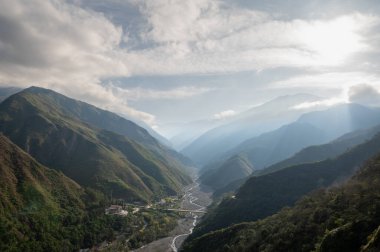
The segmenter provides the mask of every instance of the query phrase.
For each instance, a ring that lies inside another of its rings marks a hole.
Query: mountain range
[[[263,104],[252,108],[235,116],[219,126],[207,131],[192,142],[181,151],[199,165],[205,165],[211,161],[216,159],[221,155],[246,140],[277,128],[293,121],[302,114],[305,113],[305,110],[295,109],[295,106],[307,102],[314,102],[323,98],[307,94],[297,94],[295,95],[281,96]]]
[[[301,114],[288,108],[304,102],[317,101],[321,98],[305,95],[297,95],[293,103],[291,97],[283,97],[239,115],[214,131],[216,138],[210,140],[208,133],[193,142],[194,146],[200,147],[198,154],[184,151],[194,157],[196,162],[205,164],[200,171],[199,182],[214,189],[214,202],[183,246],[183,251],[377,251],[380,243],[380,184],[378,179],[380,158],[380,110],[352,103],[333,106],[328,109]],[[113,113],[65,96],[54,91],[37,87],[22,89],[0,89],[0,222],[0,251],[59,251],[60,247],[72,251],[91,247],[103,241],[115,239],[115,229],[135,235],[132,227],[147,220],[142,214],[141,219],[124,218],[120,219],[104,215],[104,207],[115,201],[142,204],[181,194],[184,187],[192,182],[189,171],[193,172],[193,161],[173,149],[147,126],[148,130],[132,121]],[[176,223],[175,219],[164,219],[164,229],[170,229]],[[136,241],[132,247],[138,247],[138,237]],[[161,229],[153,225],[147,228]],[[280,104],[277,112],[274,107]]]
[[[275,252],[295,251],[346,252],[374,252],[380,250],[380,184],[379,180],[380,172],[380,156],[377,156],[368,162],[347,182],[325,189],[321,189],[302,198],[292,208],[284,208],[277,213],[260,221],[241,223],[209,233],[186,242],[182,251],[195,251],[199,252],[206,251],[262,251]]]
[[[237,156],[245,157],[250,166],[255,167],[255,173],[258,174],[273,170],[276,170],[291,164],[306,162],[308,158],[312,161],[322,160],[318,156],[319,154],[323,158],[328,158],[327,152],[332,157],[338,153],[342,153],[347,147],[352,146],[366,138],[363,134],[367,134],[367,139],[378,130],[374,128],[371,133],[364,130],[379,124],[380,124],[380,110],[376,108],[371,108],[356,104],[345,104],[332,107],[326,110],[311,112],[303,115],[295,121],[279,128],[275,130],[247,140],[214,159],[214,160],[202,168],[201,173],[207,174],[209,181],[217,180],[217,176],[213,179],[211,174],[219,174],[222,168],[225,169],[226,165],[231,157]],[[348,135],[346,139],[338,139],[330,145],[327,144],[334,139],[348,132],[352,132],[358,130],[357,135],[352,136]],[[238,183],[226,190],[221,188],[234,181],[229,180],[225,182],[221,181],[217,182],[224,185],[218,188],[218,190],[227,191],[232,189],[239,185]],[[319,149],[312,148],[309,150],[305,150],[297,156],[291,157],[304,148],[314,145],[322,145]],[[230,164],[231,175],[233,172],[233,168]],[[239,171],[240,167],[236,165],[236,170]],[[324,127],[327,123],[329,127]],[[205,176],[201,175],[201,180]],[[298,157],[301,156],[306,160]],[[362,134],[359,130],[363,130]]]
[[[293,165],[277,171],[260,176],[252,176],[237,190],[236,195],[224,199],[216,208],[212,210],[206,215],[204,220],[195,229],[192,237],[198,237],[206,233],[238,223],[248,221],[255,221],[269,216],[275,213],[285,206],[290,206],[303,196],[319,188],[328,187],[336,183],[340,183],[349,177],[368,159],[380,152],[380,133],[369,140],[352,148],[335,158],[325,160],[316,162]]]
[[[376,126],[368,129],[362,129],[348,133],[326,144],[309,146],[303,149],[289,158],[272,165],[264,169],[258,170],[254,170],[251,176],[259,176],[277,171],[287,167],[297,165],[297,164],[318,162],[327,159],[336,157],[340,155],[357,145],[365,142],[369,140],[378,133],[380,132],[380,126]],[[219,188],[214,191],[214,197],[219,198],[223,195],[229,193],[233,193],[249,178],[247,177],[233,181],[223,187]],[[216,166],[213,171],[217,172],[219,166]]]

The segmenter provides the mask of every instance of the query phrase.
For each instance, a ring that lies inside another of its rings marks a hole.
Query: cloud
[[[316,73],[314,72],[306,74],[302,74],[286,79],[274,82],[272,85],[273,88],[303,88],[307,87],[317,89],[344,89],[348,87],[364,81],[365,82],[373,83],[380,86],[380,79],[376,73],[370,73],[363,71],[330,71],[328,72],[324,72]]]
[[[351,102],[372,106],[380,106],[380,94],[379,90],[372,86],[367,84],[361,84],[353,86],[348,90],[348,95],[350,103]]]
[[[214,114],[213,118],[219,120],[223,120],[233,116],[237,114],[236,113],[234,110],[226,110],[224,111],[223,111],[219,113]]]
[[[252,70],[259,71],[264,69],[280,67],[303,67],[334,66],[345,63],[347,58],[353,54],[372,49],[363,38],[363,34],[376,25],[379,20],[374,16],[355,13],[326,20],[282,20],[266,12],[241,7],[223,1],[201,0],[186,1],[178,0],[129,0],[124,6],[129,9],[133,4],[139,12],[139,24],[131,23],[115,25],[103,14],[86,7],[86,1],[75,0],[72,5],[62,0],[52,0],[10,1],[0,0],[2,5],[0,13],[2,35],[0,42],[0,63],[2,67],[1,81],[23,82],[36,79],[40,82],[50,83],[94,81],[113,76],[192,74],[238,72]],[[123,6],[121,1],[111,1],[101,6],[116,4]],[[113,15],[125,15],[121,10]],[[124,17],[119,20],[129,20]],[[135,44],[145,45],[140,47]]]
[[[303,67],[337,66],[346,64],[348,59],[357,53],[373,49],[364,38],[363,34],[374,27],[379,23],[379,19],[374,16],[354,13],[324,20],[281,20],[265,12],[242,8],[221,1],[201,0],[188,1],[172,0],[146,0],[144,1],[132,1],[138,6],[145,21],[145,29],[140,30],[140,36],[154,45],[143,50],[130,52],[129,56],[142,64],[137,63],[132,71],[141,74],[147,73],[154,74],[214,73],[236,72],[251,70],[258,71],[264,69],[280,67]]]
[[[259,71],[272,68],[285,67],[308,69],[315,69],[341,66],[350,63],[349,59],[358,53],[369,52],[377,46],[369,43],[365,36],[380,22],[378,17],[361,13],[352,13],[327,19],[284,19],[271,13],[242,7],[227,1],[199,0],[188,1],[170,0],[87,1],[78,0],[0,0],[0,85],[12,85],[24,87],[33,85],[51,88],[68,95],[120,113],[136,117],[152,125],[155,119],[153,115],[131,108],[128,104],[128,100],[141,100],[184,99],[209,92],[209,88],[196,88],[191,83],[171,90],[166,87],[123,89],[107,84],[104,80],[122,77],[156,75],[226,74],[247,71]],[[377,84],[366,78],[365,82]],[[102,11],[102,7],[113,12]],[[91,8],[91,4],[99,6]]]
[[[347,100],[343,97],[336,97],[332,98],[319,101],[305,102],[299,104],[292,107],[291,109],[299,110],[303,110],[318,109],[324,108],[347,102]]]
[[[118,53],[123,53],[119,47],[120,42],[124,35],[121,27],[116,26],[101,14],[59,1],[32,0],[28,1],[17,0],[13,1],[0,0],[0,61],[0,84],[5,85],[11,85],[24,87],[32,85],[41,86],[54,89],[72,97],[86,101],[107,109],[138,118],[147,122],[155,121],[153,116],[129,107],[126,100],[109,88],[101,85],[101,79],[110,76],[126,76],[130,74],[127,63],[122,61]]]
[[[203,87],[186,86],[165,90],[152,89],[144,88],[134,88],[126,89],[114,86],[113,88],[125,98],[129,100],[135,100],[133,101],[144,100],[175,100],[187,98],[200,95],[208,92],[212,90],[211,88]]]

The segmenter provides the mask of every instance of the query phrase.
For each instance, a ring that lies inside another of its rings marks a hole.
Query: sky
[[[201,120],[223,120],[278,96],[305,93],[325,97],[327,106],[342,101],[358,102],[373,106],[379,105],[380,95],[380,1],[366,0],[270,0],[264,1],[246,0],[34,0],[0,0],[0,86],[28,87],[32,85],[50,88],[67,95],[144,122],[160,132],[167,132],[168,125]],[[313,103],[308,106],[322,105]]]

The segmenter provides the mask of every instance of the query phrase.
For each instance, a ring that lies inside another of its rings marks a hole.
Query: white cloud
[[[152,89],[142,88],[134,88],[126,89],[118,87],[113,87],[115,91],[121,95],[125,98],[129,100],[174,100],[187,98],[203,94],[208,92],[212,90],[211,88],[204,87],[184,86],[176,88],[165,90]]]
[[[201,0],[188,1],[172,0],[147,0],[133,2],[140,7],[141,12],[147,23],[140,36],[154,45],[146,49],[129,53],[129,57],[135,62],[141,62],[135,65],[132,71],[141,74],[147,73],[152,74],[214,73],[236,72],[250,70],[259,70],[278,67],[302,67],[339,66],[347,63],[349,58],[357,53],[373,49],[364,38],[364,33],[376,26],[379,22],[378,17],[356,13],[325,20],[279,20],[267,13],[227,5],[221,1]]]
[[[27,86],[36,85],[55,89],[73,97],[93,103],[98,106],[139,118],[154,125],[154,116],[131,108],[126,101],[131,100],[183,99],[208,92],[208,88],[197,88],[189,86],[172,89],[118,89],[111,85],[103,85],[102,80],[111,77],[126,77],[134,75],[166,75],[224,73],[247,71],[281,67],[298,67],[304,69],[323,67],[337,67],[350,63],[349,59],[356,54],[373,50],[364,35],[380,22],[378,17],[356,13],[324,20],[303,20],[297,19],[281,20],[268,13],[250,9],[246,9],[220,1],[206,0],[130,0],[140,11],[142,23],[135,27],[116,25],[100,12],[95,12],[78,4],[87,1],[71,0],[74,4],[70,4],[63,0],[0,0],[0,83],[7,85]],[[319,87],[326,85],[351,85],[364,82],[378,85],[377,77],[362,73],[352,73],[353,79],[346,73],[330,73],[311,76],[302,76],[279,83],[275,83],[274,87],[284,85],[290,86],[315,85]],[[135,46],[142,41],[144,46]]]
[[[197,73],[221,73],[282,67],[301,67],[332,66],[343,64],[347,58],[358,52],[371,49],[361,35],[380,21],[376,17],[356,13],[327,20],[279,20],[267,13],[230,5],[221,1],[203,0],[184,1],[180,0],[129,0],[139,8],[144,22],[134,29],[114,25],[100,13],[81,8],[58,0],[45,1],[39,0],[23,1],[23,0],[9,1],[1,0],[2,29],[7,30],[10,36],[1,36],[0,42],[1,62],[2,68],[0,80],[4,82],[11,81],[17,83],[37,79],[40,83],[81,82],[88,82],[111,76],[123,76],[153,74],[163,75]],[[148,46],[132,50],[128,45],[136,45],[135,37],[142,39]],[[120,47],[121,42],[127,44],[125,48]]]
[[[213,118],[219,120],[223,120],[231,117],[237,114],[236,113],[234,110],[226,110],[224,111],[223,111],[219,113],[214,114]]]
[[[272,83],[272,88],[303,88],[307,87],[311,88],[328,89],[345,89],[353,85],[364,82],[368,83],[372,83],[375,85],[380,86],[380,79],[378,75],[374,73],[362,72],[344,72],[346,71],[338,72],[333,71],[329,72],[304,74],[293,77]]]
[[[304,110],[319,109],[328,107],[348,102],[346,98],[342,96],[343,97],[335,97],[319,101],[307,102],[301,103],[292,107],[291,109],[300,110]]]
[[[74,6],[61,1],[32,0],[28,1],[12,1],[0,0],[0,82],[4,85],[11,85],[24,87],[33,85],[51,88],[78,99],[86,101],[107,109],[138,118],[147,122],[155,121],[153,116],[129,107],[125,99],[108,88],[102,86],[100,79],[109,76],[124,76],[129,75],[128,64],[119,57],[119,44],[123,36],[121,27],[117,27],[101,14]]]

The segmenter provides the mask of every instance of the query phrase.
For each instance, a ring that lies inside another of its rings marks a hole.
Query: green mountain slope
[[[209,186],[215,189],[221,188],[237,180],[243,179],[251,174],[254,169],[251,163],[244,157],[240,155],[232,157],[223,163],[221,166],[214,170],[209,171],[203,174],[200,178],[201,183]]]
[[[76,224],[75,220],[81,218],[84,214],[84,204],[81,197],[85,194],[79,185],[62,174],[54,170],[44,167],[15,145],[2,135],[0,135],[0,250],[5,251],[9,250],[20,251],[31,248],[35,251],[48,250],[53,251],[52,245],[61,246],[65,246],[70,250],[70,239],[75,239],[73,234],[71,238],[68,234]]]
[[[130,123],[132,133],[127,132],[135,141],[125,136],[88,124],[97,120],[101,122],[103,117],[107,121],[107,125],[116,125],[121,120],[119,116],[114,115],[116,122],[112,122],[113,113],[105,112],[87,104],[70,99],[49,90],[37,88],[29,88],[10,97],[0,104],[0,131],[15,143],[34,157],[41,163],[51,168],[59,170],[82,186],[94,188],[101,191],[106,195],[129,200],[149,201],[151,199],[178,192],[184,184],[190,183],[190,179],[185,173],[181,167],[164,149],[160,149],[157,141],[153,138],[143,129]],[[82,116],[88,118],[82,120]],[[101,123],[95,124],[101,127]],[[95,119],[97,113],[99,118]],[[87,111],[91,115],[86,115]]]
[[[61,111],[61,112],[70,117],[86,123],[94,127],[107,130],[128,137],[128,139],[135,141],[159,155],[165,158],[165,162],[169,162],[174,166],[184,168],[184,165],[192,165],[191,161],[186,157],[162,144],[153,137],[146,129],[139,126],[135,123],[116,114],[105,110],[100,109],[90,104],[69,98],[51,90],[37,87],[31,87],[25,90],[25,91],[43,100],[49,105],[55,104],[53,105]]]
[[[275,215],[256,222],[238,224],[230,227],[213,232],[186,243],[182,251],[256,251],[279,252],[291,251],[346,252],[354,252],[358,251],[367,252],[380,250],[379,234],[380,226],[380,155],[369,162],[349,181],[339,186],[320,190],[304,197],[293,208],[285,208]]]
[[[193,237],[240,222],[249,221],[254,221],[258,219],[264,218],[277,212],[283,207],[292,205],[302,196],[318,188],[329,186],[348,177],[366,160],[380,151],[380,135],[376,135],[371,140],[359,145],[338,157],[334,159],[329,159],[320,162],[303,164],[293,166],[262,176],[249,178],[239,190],[234,198],[226,198],[212,211],[207,214],[205,218],[194,231]]]

